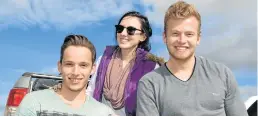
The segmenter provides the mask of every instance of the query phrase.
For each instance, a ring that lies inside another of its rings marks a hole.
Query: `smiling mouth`
[[[121,43],[125,42],[129,42],[129,39],[120,38],[120,42],[123,42]]]
[[[180,51],[188,49],[190,47],[181,46],[177,46],[175,47],[177,50],[181,50]]]
[[[73,83],[78,83],[83,79],[81,78],[69,78],[69,80]]]

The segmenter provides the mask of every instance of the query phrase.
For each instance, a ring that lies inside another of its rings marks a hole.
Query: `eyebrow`
[[[80,64],[85,64],[90,65],[90,63],[88,62],[80,62]]]
[[[184,33],[196,33],[193,31],[183,31],[183,32]],[[171,32],[182,32],[178,30],[171,30]]]
[[[90,64],[90,62],[82,61],[84,62],[79,62],[79,64]],[[65,63],[75,63],[72,61],[62,61]]]
[[[71,61],[64,61],[63,59],[63,63],[74,63]]]
[[[191,31],[185,31],[185,33],[191,33],[195,34],[197,32]]]

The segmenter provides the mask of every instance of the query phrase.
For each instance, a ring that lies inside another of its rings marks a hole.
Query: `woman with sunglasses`
[[[143,16],[138,12],[132,11],[128,12],[122,16],[117,25],[115,25],[117,46],[107,46],[104,52],[103,56],[99,57],[97,64],[97,72],[91,78],[91,80],[87,89],[87,93],[92,96],[97,100],[113,108],[117,115],[123,115],[121,116],[130,115],[136,115],[136,94],[138,82],[142,76],[158,67],[164,63],[163,59],[157,57],[149,53],[150,49],[149,39],[152,34],[152,30],[149,23],[147,17]]]

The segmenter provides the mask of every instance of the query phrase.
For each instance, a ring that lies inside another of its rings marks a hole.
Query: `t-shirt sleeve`
[[[20,104],[17,110],[16,111],[15,116],[37,116],[37,112],[36,111],[39,106],[39,103],[34,99],[32,95],[27,94],[23,99]]]
[[[137,102],[136,115],[139,116],[159,116],[159,115],[158,106],[157,108],[156,103],[154,89],[151,85],[150,81],[146,80],[146,77],[148,76],[144,76],[139,82],[137,92]]]
[[[226,69],[227,83],[227,90],[225,102],[225,111],[227,116],[248,116],[247,111],[243,102],[240,97],[240,94],[238,86],[235,78],[232,72],[229,68]]]

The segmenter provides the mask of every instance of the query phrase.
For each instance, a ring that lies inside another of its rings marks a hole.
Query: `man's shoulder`
[[[34,91],[32,92],[27,94],[26,97],[27,98],[33,98],[38,100],[43,99],[43,100],[46,99],[53,94],[54,91],[51,89],[46,89],[42,90]]]
[[[34,91],[28,94],[29,95],[38,96],[36,95],[40,96],[44,95],[53,94],[54,92],[54,90],[50,89],[46,89],[42,90]]]
[[[46,90],[42,90],[36,91],[26,94],[21,103],[19,106],[19,109],[22,111],[24,111],[24,109],[30,109],[34,108],[32,109],[37,110],[39,106],[38,104],[42,105],[41,104],[47,105],[47,104],[54,98],[50,97],[53,92],[52,93],[50,89],[44,89]]]
[[[111,108],[104,104],[98,101],[91,96],[88,96],[88,101],[90,101],[85,103],[90,103],[90,108],[92,108],[92,112],[94,113],[94,112],[98,113],[99,111],[99,115],[103,115],[101,114],[106,115],[113,114],[113,112]]]
[[[199,69],[209,73],[213,75],[214,76],[216,76],[223,79],[226,78],[226,79],[232,76],[233,74],[229,67],[228,67],[225,65],[221,63],[213,61],[213,60],[199,56],[198,58],[197,56],[197,60],[200,62],[198,62],[200,67]]]
[[[203,67],[207,69],[214,70],[218,72],[224,71],[225,70],[229,70],[229,68],[225,65],[221,63],[211,60],[211,59],[200,56],[199,56],[197,57],[196,57],[199,62],[199,64]]]

